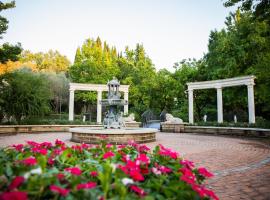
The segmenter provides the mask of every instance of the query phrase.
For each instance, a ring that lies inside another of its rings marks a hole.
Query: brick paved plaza
[[[204,166],[215,174],[215,177],[209,180],[207,184],[214,190],[221,199],[263,199],[265,200],[270,199],[270,148],[269,143],[256,140],[237,138],[191,134],[158,133],[156,142],[147,144],[148,146],[153,147],[160,143],[179,152],[182,156],[195,162],[197,166]],[[0,136],[0,146],[3,147],[13,144],[22,143],[27,140],[33,140],[38,142],[47,141],[53,142],[56,138],[61,139],[69,144],[73,143],[69,141],[72,135],[69,133],[46,133],[42,134],[22,134],[11,136]]]

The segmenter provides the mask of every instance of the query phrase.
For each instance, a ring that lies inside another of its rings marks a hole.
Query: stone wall
[[[0,126],[0,135],[12,135],[20,133],[32,133],[51,132],[69,132],[69,128],[78,127],[102,127],[102,125],[4,125]],[[126,127],[131,128],[135,128],[140,126],[140,123],[138,122],[134,122],[130,123],[126,123]]]
[[[224,135],[240,136],[251,137],[261,137],[270,138],[270,129],[250,128],[227,127],[210,127],[202,126],[187,126],[189,125],[185,123],[183,124],[179,124],[161,123],[161,131],[163,132],[178,133],[196,133],[203,134]]]

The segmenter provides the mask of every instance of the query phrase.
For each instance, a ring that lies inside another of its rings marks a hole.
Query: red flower
[[[55,144],[55,145],[60,146],[65,146],[65,143],[60,140],[56,139]]]
[[[8,188],[10,190],[12,190],[20,186],[24,181],[25,180],[24,177],[20,176],[16,176],[18,177],[15,177],[11,183]]]
[[[53,165],[54,163],[54,159],[51,157],[49,157],[47,162],[48,162],[49,165]]]
[[[194,167],[194,163],[192,161],[186,160],[181,160],[180,163],[181,165],[185,165],[183,166],[189,169],[192,169]]]
[[[23,150],[24,145],[22,144],[14,145],[16,144],[12,145],[12,147],[14,147],[17,151],[22,152]]]
[[[39,143],[32,141],[27,141],[27,144],[33,147],[39,147],[41,145]]]
[[[50,189],[53,193],[54,192],[58,193],[62,196],[67,196],[69,192],[69,190],[64,188],[58,187],[60,186],[52,185],[51,184]]]
[[[77,190],[84,189],[90,189],[95,188],[97,184],[94,182],[88,182],[86,183],[78,184],[77,186]]]
[[[32,157],[28,157],[30,158],[27,158],[21,161],[26,165],[31,166],[38,164],[37,163],[37,162],[36,158]]]
[[[30,150],[32,150],[32,152],[37,153],[39,153],[43,155],[47,155],[47,149],[44,149],[43,147],[43,149],[39,147],[34,147]]]
[[[202,167],[198,168],[198,170],[199,174],[205,177],[210,177],[215,176],[213,174],[208,171],[203,167]]]
[[[61,149],[54,149],[52,153],[54,155],[60,155],[62,151]]]
[[[178,157],[178,153],[171,150],[172,149],[167,148],[166,149],[163,145],[159,144],[160,147],[159,154],[160,155],[171,157],[173,159],[177,159]]]
[[[138,196],[142,196],[141,197],[146,195],[145,191],[137,186],[135,185],[131,185],[130,188],[131,190],[138,194],[140,195]]]
[[[169,168],[164,166],[160,166],[159,169],[163,174],[171,173],[173,171]]]
[[[122,145],[124,144],[120,145],[119,144],[118,148],[121,149],[126,147],[126,145]]]
[[[182,173],[183,174],[180,178],[180,180],[181,180],[191,185],[193,185],[195,182],[196,178],[192,171],[187,168],[181,168],[180,170]]]
[[[52,147],[52,143],[50,142],[44,142],[40,144],[41,147],[46,148],[51,148]]]
[[[94,177],[98,176],[98,172],[97,171],[93,171],[89,173],[91,174],[90,175]]]
[[[103,159],[105,159],[115,156],[115,154],[113,152],[109,151],[110,152],[106,152],[103,156]]]
[[[74,175],[79,176],[81,175],[82,171],[81,172],[80,168],[76,167],[71,167],[73,168],[66,168],[65,171],[69,172]]]
[[[150,150],[150,148],[149,148],[145,145],[140,145],[139,148],[139,152],[146,152]]]
[[[213,191],[209,190],[206,188],[202,186],[195,184],[193,184],[192,187],[192,189],[198,193],[201,198],[208,196],[209,197],[216,200],[220,199],[215,195],[215,193]]]
[[[64,179],[65,177],[66,176],[62,173],[58,173],[57,176],[58,180],[60,180],[60,181]]]
[[[130,175],[133,179],[135,181],[143,181],[144,179],[143,175],[138,171],[136,170],[131,170],[129,174],[130,174]]]
[[[5,192],[1,194],[0,195],[0,199],[3,200],[25,200],[29,199],[27,197],[27,193],[25,192],[17,191],[14,191],[10,192]]]

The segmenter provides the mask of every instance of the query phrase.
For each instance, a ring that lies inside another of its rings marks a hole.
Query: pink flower
[[[110,148],[114,145],[111,144],[108,144],[107,143],[106,148]]]
[[[44,142],[40,144],[41,147],[46,148],[47,148],[47,149],[52,147],[52,143],[50,142]]]
[[[131,184],[130,189],[136,193],[140,196],[142,197],[146,195],[145,191],[137,186],[136,185],[132,185]]]
[[[160,166],[159,169],[163,174],[171,173],[173,171],[171,169],[165,166]]]
[[[88,182],[86,183],[78,184],[77,186],[77,190],[84,189],[90,189],[95,188],[97,184],[94,182]]]
[[[0,195],[0,199],[3,200],[25,200],[29,199],[27,197],[27,193],[25,192],[17,191],[14,191],[10,192],[5,192],[1,194]]]
[[[119,145],[118,148],[119,149],[125,148],[127,146],[125,145],[121,144],[123,145]]]
[[[147,164],[151,163],[150,162],[149,156],[148,158],[147,155],[143,154],[139,154],[136,160],[137,161],[139,161],[143,163]]]
[[[8,188],[10,190],[12,190],[19,187],[24,181],[25,180],[24,177],[20,176],[18,176],[14,178]]]
[[[43,155],[47,155],[47,149],[43,149],[39,147],[34,147],[30,150],[32,150],[32,152],[37,153],[39,153]]]
[[[25,165],[30,166],[36,165],[37,163],[37,162],[36,158],[32,157],[29,157],[21,161],[25,164]]]
[[[105,159],[115,156],[115,154],[113,152],[109,151],[110,152],[106,152],[103,156],[103,159]]]
[[[156,175],[160,175],[161,173],[161,171],[157,168],[154,167],[150,170]]]
[[[65,168],[65,171],[69,172],[73,175],[80,176],[82,172],[80,169],[81,168],[75,167],[71,167],[73,168]]]
[[[80,152],[82,152],[82,147],[79,145],[72,145],[72,147],[71,148],[76,151],[76,150]]]
[[[52,153],[54,155],[60,155],[62,151],[61,149],[54,149]]]
[[[150,148],[149,148],[145,145],[140,145],[139,148],[139,152],[146,152],[150,150]]]
[[[32,141],[27,141],[27,144],[33,147],[39,147],[41,145],[39,143]]]
[[[214,175],[208,171],[206,171],[208,170],[203,167],[201,167],[199,168],[198,169],[199,174],[205,177],[211,177]]]
[[[51,184],[50,189],[51,191],[57,193],[58,193],[62,196],[67,196],[69,192],[69,190],[64,188],[58,187],[60,186],[52,185]]]
[[[90,145],[84,143],[83,142],[81,146],[83,150],[84,149],[87,149],[91,147]]]
[[[94,177],[98,176],[98,172],[97,171],[93,171],[89,173],[91,174],[90,175]]]
[[[219,199],[215,194],[214,192],[202,186],[195,184],[193,184],[192,187],[193,190],[198,193],[201,198],[203,198],[207,196],[213,199],[217,200]]]
[[[22,152],[23,150],[24,145],[22,144],[17,144],[19,145],[14,144],[14,145],[11,146],[14,147],[17,151]]]
[[[55,144],[57,146],[65,146],[65,143],[60,140],[56,139]]]
[[[166,149],[163,145],[159,144],[160,148],[159,153],[159,155],[171,157],[173,159],[177,159],[178,157],[178,153],[171,150],[172,149],[167,148]]]
[[[191,169],[194,167],[194,163],[192,161],[186,160],[181,160],[180,163],[182,165],[184,165],[184,167]]]

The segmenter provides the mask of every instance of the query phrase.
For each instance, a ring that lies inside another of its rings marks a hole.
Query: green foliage
[[[6,63],[8,60],[15,61],[19,60],[19,55],[22,51],[22,48],[20,43],[19,43],[16,45],[12,45],[8,43],[4,43],[0,48],[0,63]]]
[[[0,106],[2,113],[6,114],[8,118],[13,117],[16,119],[17,123],[19,123],[23,117],[26,118],[33,115],[42,115],[49,111],[49,102],[50,94],[49,89],[47,86],[45,78],[40,74],[35,74],[30,71],[26,69],[22,69],[24,70],[14,71],[15,72],[5,74],[0,77],[1,97]]]
[[[66,56],[62,55],[57,51],[50,50],[46,53],[41,52],[35,53],[29,52],[31,51],[26,50],[25,52],[24,50],[20,56],[20,61],[23,62],[30,62],[36,65],[38,70],[38,71],[47,72],[53,72],[57,73],[61,72],[65,72],[67,71],[69,66],[70,66],[70,62],[67,58]]]
[[[4,34],[8,28],[8,20],[2,16],[0,16],[0,39],[2,39],[2,34]],[[0,12],[7,9],[14,8],[15,6],[15,1],[12,1],[8,3],[3,3],[1,0],[0,2]]]

